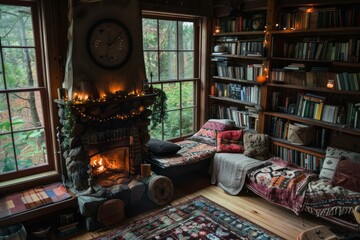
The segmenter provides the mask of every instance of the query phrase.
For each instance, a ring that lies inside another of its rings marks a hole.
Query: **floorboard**
[[[332,224],[308,214],[297,215],[291,211],[276,205],[272,204],[261,198],[255,195],[250,191],[243,190],[239,195],[233,196],[226,193],[218,187],[210,184],[210,177],[202,175],[192,175],[190,176],[186,176],[181,179],[177,179],[174,183],[174,198],[170,204],[175,205],[197,196],[201,195],[211,200],[245,218],[280,236],[282,238],[291,240],[296,239],[297,235],[304,230],[321,224],[329,227],[334,227]],[[104,229],[94,232],[86,232],[80,235],[75,236],[67,239],[73,239],[88,240],[104,234],[113,229]],[[125,220],[121,225],[135,220],[144,217],[157,209],[148,211],[130,219]]]

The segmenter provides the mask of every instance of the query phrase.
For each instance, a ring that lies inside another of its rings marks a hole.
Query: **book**
[[[337,118],[338,108],[338,106],[325,104],[323,107],[323,111],[322,115],[321,120],[325,122],[335,123]]]

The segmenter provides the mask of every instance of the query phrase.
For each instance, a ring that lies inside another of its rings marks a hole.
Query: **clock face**
[[[91,57],[94,62],[101,67],[108,69],[115,69],[119,68],[125,64],[128,60],[132,51],[132,42],[129,31],[127,29],[123,24],[115,20],[111,19],[105,19],[101,21],[94,24],[91,28],[88,34],[88,49]]]

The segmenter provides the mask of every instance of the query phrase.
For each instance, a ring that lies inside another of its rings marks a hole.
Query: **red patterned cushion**
[[[231,131],[227,131],[219,132],[217,138],[217,152],[235,152],[240,153],[244,152],[243,141],[243,131],[241,130],[229,130]]]

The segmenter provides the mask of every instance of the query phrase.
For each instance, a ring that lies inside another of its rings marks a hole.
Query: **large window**
[[[44,171],[54,167],[53,160],[49,159],[48,154],[50,148],[46,141],[49,140],[49,129],[47,116],[49,118],[48,105],[46,99],[47,91],[43,79],[43,72],[41,56],[38,18],[37,7],[34,1],[21,1],[22,5],[12,5],[0,4],[0,147],[0,180],[8,180]],[[15,4],[20,3],[20,1],[13,1]]]
[[[150,133],[152,137],[166,139],[172,139],[181,137],[192,134],[195,128],[197,108],[197,100],[196,95],[199,78],[198,53],[199,49],[198,40],[199,30],[197,27],[197,20],[193,19],[177,19],[149,16],[144,16],[142,21],[143,33],[143,43],[146,72],[149,82],[152,82],[153,87],[161,89],[167,94],[167,118],[155,129],[151,129]]]

